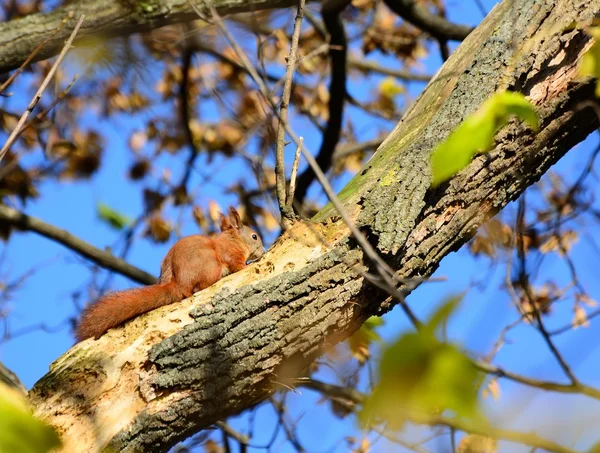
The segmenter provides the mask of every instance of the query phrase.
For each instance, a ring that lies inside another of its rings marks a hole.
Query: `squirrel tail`
[[[80,323],[77,325],[75,335],[78,342],[91,337],[97,339],[110,329],[118,326],[130,319],[164,305],[170,304],[181,300],[185,297],[174,282],[175,281],[110,293],[105,295],[85,309],[82,315]]]

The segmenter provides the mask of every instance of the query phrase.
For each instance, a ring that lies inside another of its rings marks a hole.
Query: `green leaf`
[[[429,320],[422,328],[422,333],[434,336],[439,327],[446,324],[448,320],[460,303],[462,299],[462,296],[452,296],[443,303],[440,306],[431,316]]]
[[[128,217],[111,208],[103,203],[97,203],[97,213],[101,220],[102,220],[115,229],[120,230],[131,225],[133,221]]]
[[[592,27],[585,31],[594,39],[594,43],[583,55],[579,64],[578,71],[581,77],[591,76],[596,78],[597,80],[595,93],[597,97],[600,97],[600,27]]]
[[[534,108],[525,98],[523,94],[506,91],[495,94],[482,105],[478,111],[468,117],[451,133],[449,137],[434,150],[431,159],[433,178],[432,186],[436,186],[445,181],[467,166],[477,153],[485,152],[492,148],[495,134],[508,122],[511,117],[515,116],[524,121],[535,131],[539,128],[538,118]]]
[[[373,392],[367,399],[359,415],[359,419],[364,426],[372,422],[384,420],[394,429],[400,429],[411,413],[435,415],[449,410],[457,416],[473,418],[479,415],[477,400],[477,385],[479,373],[471,359],[453,345],[440,342],[435,335],[436,330],[447,320],[461,299],[454,297],[440,307],[418,332],[412,332],[403,335],[383,352],[379,370],[380,380]]]
[[[44,453],[60,446],[60,441],[58,436],[54,430],[50,426],[35,418],[30,414],[18,393],[4,384],[0,384],[0,452],[39,453]]]

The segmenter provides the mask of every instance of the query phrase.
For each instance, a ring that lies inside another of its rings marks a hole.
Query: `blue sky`
[[[30,387],[48,371],[49,364],[73,345],[72,331],[64,321],[76,313],[73,292],[79,289],[77,304],[82,307],[90,298],[85,289],[93,278],[103,283],[108,275],[63,247],[32,233],[15,233],[1,251],[0,275],[10,281],[34,267],[40,267],[13,296],[8,308],[10,333],[43,324],[57,331],[48,333],[38,329],[0,343],[0,359]],[[122,114],[101,121],[91,108],[83,122],[95,123],[106,136],[104,165],[89,183],[49,183],[40,188],[43,196],[25,206],[25,212],[66,230],[98,247],[114,247],[118,251],[122,245],[120,234],[97,220],[96,203],[100,201],[134,218],[140,214],[143,208],[139,190],[132,190],[126,175],[132,156],[126,147],[130,132],[142,127],[144,119]],[[518,317],[502,287],[506,267],[487,258],[474,258],[464,249],[445,258],[435,276],[445,276],[448,281],[425,284],[409,297],[409,303],[422,319],[450,294],[465,293],[464,301],[449,327],[449,337],[475,352],[488,352],[503,326]],[[525,389],[501,380],[502,397],[499,402],[487,401],[493,412],[501,414],[500,421],[521,429],[539,425],[541,419],[529,416],[542,411],[552,423],[581,414],[599,417],[599,407],[584,399],[551,395],[533,395]],[[292,418],[300,417],[299,436],[307,450],[319,452],[347,451],[340,439],[346,435],[360,436],[353,416],[340,421],[332,417],[327,404],[318,404],[320,396],[303,389],[286,397],[290,404]],[[508,335],[512,342],[500,351],[497,362],[512,371],[541,378],[566,382],[537,332],[527,327],[518,327]],[[600,385],[596,364],[599,357],[596,322],[589,327],[559,336],[556,342],[584,383]],[[589,222],[581,228],[582,236],[571,253],[581,280],[592,297],[600,298],[600,288],[596,274],[599,253],[587,239],[596,236],[597,227]],[[240,160],[215,176],[211,187],[202,186],[204,162],[200,161],[191,181],[196,203],[204,206],[214,198],[223,206],[235,201],[235,197],[218,197],[213,190],[234,180],[247,178],[248,170]],[[174,240],[166,245],[156,245],[144,240],[137,240],[128,256],[129,262],[153,274],[158,275],[160,261]],[[599,139],[593,135],[574,149],[552,169],[571,181],[575,180]],[[381,130],[390,130],[394,123],[374,119],[348,107],[348,116],[357,127],[361,139],[373,138]],[[565,264],[559,258],[549,255],[545,256],[536,282],[554,280],[565,285],[569,278]],[[476,24],[482,19],[474,1],[448,1],[447,8],[451,19],[457,22]],[[266,442],[271,434],[277,416],[267,403],[257,409],[254,445]],[[387,342],[411,327],[400,310],[395,309],[384,317],[386,323],[380,333]],[[568,324],[572,317],[571,302],[560,303],[546,321],[550,330]],[[312,151],[319,149],[320,137],[306,120],[298,120],[293,125]],[[382,77],[373,77],[365,86],[350,85],[351,94],[366,100]],[[435,72],[441,63],[435,49],[424,63],[423,72]],[[374,451],[404,451],[380,438],[374,445]],[[113,276],[110,288],[117,289],[136,286],[123,277]],[[230,421],[240,432],[247,429],[250,415],[246,414]],[[14,111],[20,111],[29,99],[16,97],[5,102]],[[191,234],[198,230],[188,214],[184,219],[182,234]],[[280,432],[274,451],[292,451]],[[375,56],[380,63],[391,67],[399,67],[394,57]],[[209,107],[201,112],[201,118],[215,119],[217,111]],[[425,84],[413,83],[409,85],[409,94],[415,97]],[[559,430],[547,429],[543,434],[564,441]],[[448,451],[448,442],[443,437],[445,443],[429,445],[435,451]],[[505,214],[507,221],[513,222],[515,207],[511,206]],[[331,371],[319,371],[319,379],[332,379]],[[338,190],[347,181],[346,177],[334,181]],[[493,1],[481,1],[488,11]],[[527,403],[515,413],[518,401]],[[171,169],[175,175],[183,170],[179,167]],[[560,407],[561,418],[552,418]],[[582,442],[593,440],[584,436]],[[536,192],[529,198],[535,201]]]

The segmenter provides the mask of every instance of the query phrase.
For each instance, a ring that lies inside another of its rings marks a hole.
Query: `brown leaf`
[[[204,449],[206,453],[222,453],[224,452],[224,448],[211,439],[210,439],[206,441],[204,445]]]
[[[168,222],[158,214],[156,214],[147,221],[147,228],[145,234],[145,236],[152,238],[154,242],[161,243],[167,242],[169,240],[172,230],[172,225]]]
[[[587,318],[587,314],[584,308],[580,304],[576,304],[574,308],[574,315],[573,319],[571,323],[574,328],[581,326],[585,327],[589,327],[589,321]]]
[[[476,256],[482,254],[492,258],[496,257],[495,248],[493,242],[486,236],[478,233],[471,243],[471,252]]]
[[[551,252],[555,252],[561,256],[564,256],[564,254],[569,252],[574,244],[578,241],[578,235],[575,231],[571,230],[567,230],[559,235],[553,234],[547,238],[545,242],[539,248],[540,252],[545,254]]]
[[[208,214],[209,212],[209,217],[214,225],[219,226],[220,224],[220,219],[219,215],[222,211],[220,207],[217,202],[216,202],[212,200],[209,203],[209,207]]]
[[[147,142],[148,137],[145,131],[138,130],[131,135],[129,139],[129,146],[131,150],[137,153],[142,149]]]
[[[488,394],[492,396],[492,397],[495,401],[499,400],[500,396],[500,387],[497,379],[493,379],[488,382],[488,383],[486,387],[482,392],[484,397],[487,397]]]
[[[495,453],[497,450],[497,440],[478,435],[468,434],[461,439],[458,446],[458,453]]]
[[[172,193],[174,200],[173,204],[175,205],[173,206],[179,206],[187,204],[190,200],[190,198],[187,192],[187,189],[185,185],[181,185],[173,189]]]
[[[199,206],[194,206],[192,210],[192,213],[194,220],[201,230],[205,232],[208,230],[208,221],[202,210]]]
[[[144,206],[146,212],[151,212],[160,209],[166,198],[164,195],[159,192],[151,190],[146,188],[143,192]]]
[[[31,198],[36,198],[39,194],[29,173],[26,172],[20,165],[16,165],[13,169],[4,176],[0,181],[0,197],[3,197],[7,195],[15,195],[24,203]],[[11,165],[10,163],[14,158],[14,154],[8,152],[0,167],[3,169],[7,165]]]
[[[129,175],[130,179],[134,180],[138,180],[142,179],[147,175],[151,168],[151,165],[149,160],[143,158],[138,160],[130,167],[129,171]]]

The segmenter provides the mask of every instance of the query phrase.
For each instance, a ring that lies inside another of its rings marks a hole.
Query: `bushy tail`
[[[130,319],[159,307],[179,301],[185,298],[174,282],[154,285],[110,293],[104,296],[86,308],[76,329],[76,340],[80,341],[92,337],[97,339],[110,329],[120,325]]]

